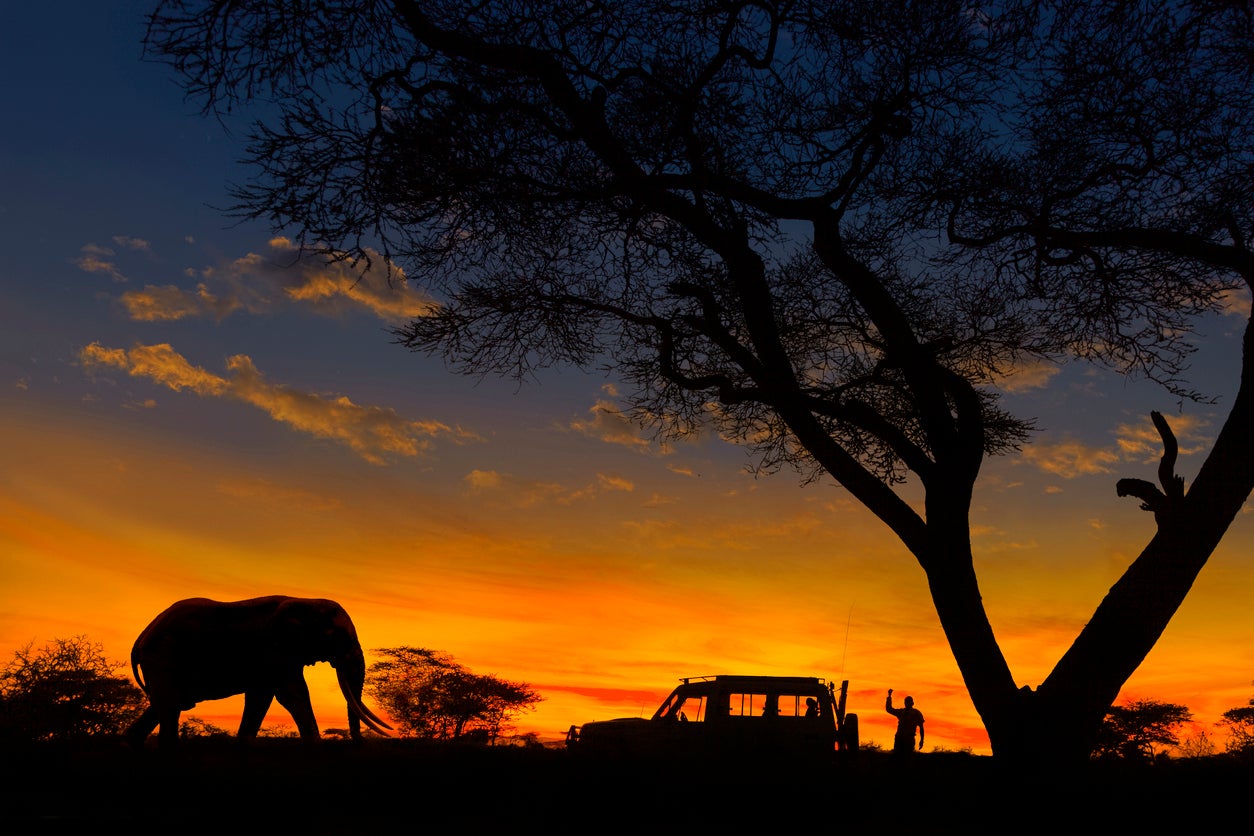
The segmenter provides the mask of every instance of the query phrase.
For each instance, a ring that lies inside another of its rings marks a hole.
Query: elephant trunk
[[[360,738],[360,724],[363,722],[374,731],[387,737],[392,727],[378,717],[361,702],[365,673],[364,655],[359,645],[348,651],[340,661],[334,664],[340,689],[346,701],[351,734],[353,738]]]

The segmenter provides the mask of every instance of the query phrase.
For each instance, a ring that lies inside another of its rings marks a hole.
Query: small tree
[[[366,691],[374,697],[400,725],[403,736],[436,739],[460,739],[470,737],[482,737],[492,743],[514,716],[531,708],[542,699],[527,684],[507,681],[493,676],[476,674],[455,662],[450,654],[422,648],[404,646],[375,650],[387,658],[369,665],[366,677]]]
[[[1187,706],[1152,700],[1138,700],[1119,706],[1112,706],[1107,713],[1093,753],[1094,758],[1119,758],[1131,761],[1151,761],[1156,753],[1155,747],[1175,747],[1179,745],[1179,727],[1193,718]]]
[[[84,634],[67,639],[55,639],[37,651],[31,643],[16,651],[12,659],[0,672],[0,733],[5,737],[34,740],[80,739],[88,736],[120,734],[142,712],[145,696],[127,677],[115,675],[125,664],[105,658],[102,644],[91,642]]]
[[[231,736],[230,731],[195,716],[185,716],[179,725],[179,736],[183,738],[194,737],[207,737],[214,738]]]
[[[1254,753],[1254,699],[1251,699],[1246,706],[1236,707],[1223,712],[1222,718],[1217,725],[1226,729],[1229,736],[1226,746],[1227,752],[1242,753]]]

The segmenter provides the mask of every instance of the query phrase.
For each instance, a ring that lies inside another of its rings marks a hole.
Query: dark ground
[[[132,752],[113,742],[85,747],[33,746],[0,748],[0,833],[196,833],[464,833],[578,832],[596,834],[841,832],[852,833],[1203,833],[1244,818],[1254,791],[1254,765],[1220,758],[1171,762],[1139,768],[1097,764],[1063,775],[1011,773],[988,758],[961,754],[921,754],[904,769],[881,753],[860,753],[856,760],[821,766],[709,763],[586,763],[559,751],[541,749],[444,747],[401,741],[368,741],[358,746],[330,739],[312,748],[293,740],[261,740],[242,748],[231,740],[190,740],[174,755]]]

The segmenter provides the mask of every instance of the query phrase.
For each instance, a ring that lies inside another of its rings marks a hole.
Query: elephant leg
[[[313,712],[308,687],[302,675],[294,680],[288,682],[278,689],[275,695],[282,706],[291,714],[297,725],[301,738],[309,740],[317,739],[321,736]]]
[[[176,707],[172,709],[166,709],[159,712],[159,723],[158,744],[159,748],[169,750],[178,745],[180,710]]]
[[[127,728],[126,739],[133,748],[141,749],[146,739],[157,726],[160,719],[158,709],[150,704],[140,716]]]
[[[259,730],[273,700],[273,694],[268,690],[246,691],[243,714],[237,735],[237,739],[243,740],[255,738]]]

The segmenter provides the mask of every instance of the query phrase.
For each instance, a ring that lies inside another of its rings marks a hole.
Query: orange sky
[[[888,743],[892,720],[882,712],[883,692],[912,693],[929,719],[929,745],[987,751],[987,742],[936,622],[920,570],[873,518],[830,483],[801,487],[790,474],[753,478],[734,449],[712,437],[666,450],[642,443],[604,413],[605,393],[588,381],[590,409],[555,420],[541,397],[501,395],[512,420],[442,433],[432,448],[378,456],[335,435],[295,430],[243,402],[110,374],[84,361],[86,345],[77,370],[99,391],[69,407],[21,388],[10,393],[0,425],[0,453],[7,465],[0,486],[0,578],[7,602],[0,617],[0,650],[85,632],[121,660],[146,621],[175,599],[199,595],[229,600],[274,593],[334,597],[350,610],[366,648],[408,644],[445,650],[473,669],[531,683],[546,700],[519,725],[554,740],[573,722],[651,713],[680,676],[733,672],[809,675],[851,680],[850,710],[860,713],[863,738]],[[1039,470],[1039,454],[990,463],[976,507],[976,546],[988,609],[1019,682],[1037,685],[1149,531],[1153,518],[1114,496],[1112,472],[1062,477]],[[1241,518],[1161,642],[1123,694],[1186,703],[1205,725],[1254,693],[1254,632],[1244,599],[1254,580],[1248,520]],[[205,409],[256,442],[186,436],[168,410]],[[344,711],[329,667],[309,671],[321,726],[341,726]],[[193,713],[233,729],[239,705],[206,704]],[[1153,467],[1114,454],[1111,463],[1123,474]],[[1116,432],[1106,451],[1126,450],[1134,425]],[[268,722],[288,720],[276,706]]]
[[[411,645],[446,651],[473,670],[531,683],[546,699],[519,724],[553,740],[574,722],[650,713],[681,676],[750,672],[847,678],[864,739],[891,742],[884,690],[913,695],[928,719],[928,744],[987,751],[987,742],[936,622],[921,570],[880,524],[828,481],[801,487],[791,472],[753,478],[743,451],[711,435],[663,448],[621,418],[613,379],[557,369],[526,385],[464,378],[392,344],[388,327],[432,309],[422,289],[298,257],[290,242],[256,223],[235,223],[212,207],[232,204],[226,184],[240,179],[241,122],[203,119],[157,64],[139,61],[143,19],[133,4],[70,2],[8,8],[0,57],[8,129],[0,133],[0,416],[0,652],[84,633],[121,661],[147,621],[176,599],[199,596],[230,600],[275,593],[336,598],[350,611],[366,648]],[[1182,442],[1181,475],[1191,479],[1231,396],[1248,302],[1234,301],[1232,314],[1201,324],[1192,382],[1219,403],[1182,408],[1161,389],[1088,368],[1027,367],[1002,383],[1011,411],[1038,418],[1041,431],[1023,452],[987,464],[976,497],[974,542],[986,606],[1019,683],[1037,685],[1153,530],[1153,518],[1113,492],[1119,477],[1154,478],[1158,451],[1148,411],[1167,412]],[[1254,624],[1247,601],[1254,584],[1254,519],[1242,514],[1163,638],[1122,695],[1186,703],[1206,727],[1254,694]],[[343,726],[344,709],[329,668],[310,670],[321,726]],[[234,729],[239,705],[203,705],[194,713]]]

